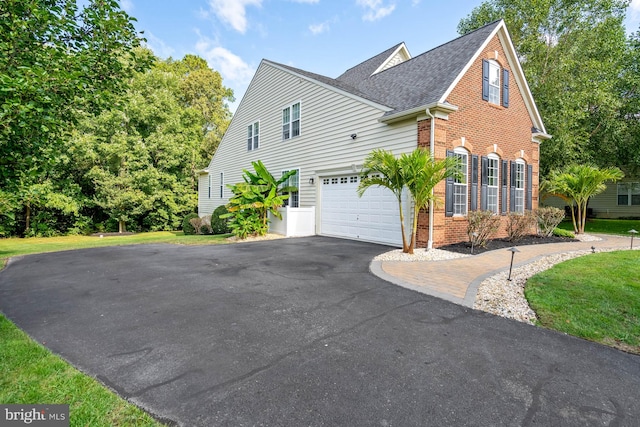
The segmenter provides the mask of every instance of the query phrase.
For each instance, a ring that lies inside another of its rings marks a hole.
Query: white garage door
[[[360,199],[356,192],[360,178],[356,175],[348,175],[344,176],[323,178],[321,184],[321,205],[320,234],[330,236],[349,238],[391,245],[401,247],[402,243],[398,205],[397,200],[391,191],[385,188],[375,186],[370,187]]]

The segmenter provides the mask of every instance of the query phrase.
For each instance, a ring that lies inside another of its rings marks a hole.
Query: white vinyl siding
[[[500,182],[499,177],[500,161],[498,157],[494,155],[489,155],[487,162],[487,210],[497,213],[499,212],[499,184]]]
[[[468,207],[468,154],[466,150],[461,149],[457,149],[454,151],[454,155],[459,161],[459,168],[460,176],[455,179],[453,193],[454,201],[453,205],[454,211],[453,210],[454,215],[466,215]]]
[[[386,109],[335,91],[280,69],[265,61],[260,66],[233,118],[208,168],[217,174],[224,169],[226,184],[242,182],[242,169],[252,170],[251,162],[261,160],[275,177],[280,172],[294,166],[305,172],[305,176],[316,176],[316,182],[324,175],[361,168],[364,158],[375,148],[383,147],[397,155],[410,152],[416,147],[417,129],[415,119],[388,125],[378,122]],[[302,101],[300,119],[304,119],[303,128],[294,145],[282,142],[282,107]],[[299,179],[299,207],[319,206],[316,184],[311,184],[308,179]],[[248,152],[245,144],[237,144],[247,139],[247,124],[256,118],[260,116],[260,150]],[[202,214],[211,213],[218,205],[228,203],[213,197],[211,205],[201,203]],[[359,135],[356,142],[349,136],[355,132]]]

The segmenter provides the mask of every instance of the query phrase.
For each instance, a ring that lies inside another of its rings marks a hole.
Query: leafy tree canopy
[[[120,9],[118,3],[112,0],[91,0],[80,9],[76,0],[5,0],[0,3],[0,122],[0,187],[9,195],[15,209],[26,209],[36,199],[45,208],[58,209],[61,205],[53,193],[61,193],[64,186],[54,179],[62,157],[62,143],[82,113],[95,114],[117,102],[118,96],[127,88],[128,80],[136,69],[144,68],[144,62],[137,60],[133,50],[140,42],[133,25],[133,19]],[[41,195],[34,200],[33,194]]]
[[[195,210],[197,202],[197,171],[209,161],[213,153],[208,145],[212,140],[218,142],[217,133],[223,134],[231,117],[226,103],[232,96],[232,92],[223,86],[220,78],[209,81],[208,77],[220,75],[209,68],[203,59],[190,55],[181,61],[158,61],[149,50],[137,49],[135,55],[150,57],[155,63],[150,70],[135,74],[129,89],[123,96],[119,108],[105,111],[97,116],[88,115],[81,123],[69,144],[69,152],[73,154],[74,164],[84,171],[81,177],[96,206],[119,224],[119,230],[124,232],[126,223],[138,229],[178,229],[185,215]],[[203,77],[196,80],[192,79],[195,70]]]
[[[621,76],[631,76],[628,43],[626,39],[623,22],[629,2],[625,0],[488,0],[473,10],[471,14],[459,22],[458,30],[462,35],[497,19],[505,19],[531,89],[548,131],[554,138],[541,144],[541,173],[546,175],[553,169],[574,163],[592,162],[602,166],[625,165],[636,160],[618,156],[617,146],[629,136],[627,117],[622,114],[628,101],[625,97]],[[602,149],[616,152],[616,156],[603,156]]]

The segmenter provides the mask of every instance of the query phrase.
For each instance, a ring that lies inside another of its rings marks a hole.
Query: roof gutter
[[[441,118],[447,120],[449,114],[458,111],[458,107],[449,103],[435,102],[430,104],[417,107],[407,110],[400,111],[396,113],[385,115],[378,119],[379,122],[389,124],[411,118],[424,114],[425,110],[429,112],[436,118]]]

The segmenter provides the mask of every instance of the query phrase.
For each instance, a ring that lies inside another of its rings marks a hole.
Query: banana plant
[[[264,235],[268,232],[269,213],[282,220],[282,215],[278,210],[289,197],[288,192],[297,191],[297,187],[289,186],[281,186],[297,171],[293,170],[287,172],[277,179],[270,173],[261,161],[252,162],[254,172],[243,170],[243,178],[244,182],[228,185],[234,195],[229,201],[227,208],[229,212],[223,216],[231,219],[231,226],[237,236],[242,238],[252,234]]]

